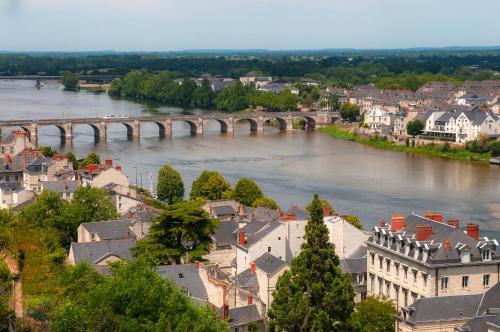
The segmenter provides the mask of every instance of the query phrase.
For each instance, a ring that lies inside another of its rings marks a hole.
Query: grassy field
[[[479,162],[488,163],[491,156],[490,153],[474,153],[469,151],[464,148],[446,148],[439,144],[433,144],[433,143],[415,147],[403,145],[377,138],[369,138],[350,132],[348,128],[341,127],[332,125],[327,127],[321,128],[320,131],[330,136],[372,146],[377,148],[396,151],[419,154],[436,157],[459,160],[475,161]]]

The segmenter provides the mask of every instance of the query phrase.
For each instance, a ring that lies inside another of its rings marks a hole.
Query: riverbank
[[[491,157],[491,153],[477,153],[471,152],[463,148],[460,149],[432,143],[419,146],[408,146],[399,144],[376,137],[369,138],[369,137],[359,135],[352,131],[352,129],[335,125],[331,125],[320,129],[320,131],[330,136],[337,138],[371,146],[382,149],[395,151],[420,154],[435,157],[458,160],[473,161],[483,163],[488,163]]]

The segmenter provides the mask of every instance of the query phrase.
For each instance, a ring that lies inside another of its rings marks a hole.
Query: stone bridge
[[[29,133],[32,142],[36,143],[38,139],[38,128],[46,126],[55,126],[60,130],[61,138],[71,141],[73,137],[73,129],[77,126],[89,126],[93,129],[96,140],[105,141],[107,128],[110,124],[123,124],[127,130],[127,136],[132,139],[136,139],[140,137],[141,124],[148,123],[155,123],[158,127],[160,137],[171,136],[173,123],[178,122],[184,122],[189,124],[191,135],[203,134],[203,128],[208,121],[215,121],[219,123],[221,132],[234,133],[235,124],[240,121],[246,121],[250,126],[250,130],[254,132],[263,132],[265,123],[273,123],[281,130],[293,130],[293,123],[301,119],[304,129],[310,130],[333,123],[340,115],[336,112],[257,112],[255,113],[238,113],[234,114],[220,113],[213,113],[202,115],[177,115],[99,118],[40,119],[36,120],[14,120],[0,121],[0,133],[3,128],[19,127]]]

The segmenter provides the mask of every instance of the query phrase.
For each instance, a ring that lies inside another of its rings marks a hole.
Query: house
[[[130,184],[127,176],[121,171],[121,166],[117,165],[113,168],[113,163],[111,159],[106,159],[104,165],[97,165],[95,164],[87,166],[81,170],[80,170],[79,174],[82,185],[88,185],[97,188],[103,188],[109,184],[119,185],[128,188]]]
[[[399,314],[397,323],[398,327],[397,331],[405,332],[416,331],[445,331],[474,332],[487,331],[487,323],[492,322],[498,317],[500,305],[500,284],[496,284],[483,294],[478,294],[424,298],[418,300],[410,306],[403,308]]]
[[[113,220],[111,221],[92,222],[84,223],[80,224],[77,230],[78,238],[78,243],[82,243],[98,241],[113,240],[134,239],[136,238],[135,233],[130,222],[126,220]]]
[[[143,199],[142,195],[138,195],[136,190],[131,188],[127,184],[127,186],[111,182],[101,187],[106,190],[111,197],[111,199],[118,213],[122,214],[126,213],[132,208],[143,203]]]
[[[395,114],[394,113],[390,113],[380,108],[373,108],[369,110],[364,114],[364,124],[368,126],[372,134],[376,134],[389,135],[393,133],[394,126]]]
[[[193,264],[160,265],[157,270],[160,275],[176,284],[179,288],[191,298],[201,302],[209,303],[218,308],[222,307],[225,304],[227,304],[227,284],[218,278],[215,271],[212,267],[199,263]]]
[[[53,181],[45,181],[41,183],[41,190],[43,191],[45,190],[57,193],[63,199],[67,201],[71,201],[78,187],[78,184],[76,180],[69,181],[67,180],[55,180]]]
[[[135,239],[124,239],[120,240],[110,240],[76,243],[71,244],[67,261],[71,266],[83,262],[87,262],[97,267],[106,267],[109,261],[110,262],[125,260],[129,260],[133,258],[130,249],[135,247],[136,243]]]
[[[333,216],[328,216],[324,217],[324,221],[329,231],[329,242],[334,244],[336,253],[339,258],[342,259],[346,257],[351,257],[360,247],[364,247],[366,242],[371,235],[367,232],[360,230],[352,225],[344,218],[340,216],[335,215]]]
[[[289,85],[284,85],[276,84],[272,83],[274,84],[268,84],[260,86],[257,88],[259,91],[266,92],[271,92],[276,94],[280,94],[284,92],[286,90],[290,91],[292,94],[297,95],[299,94],[299,89],[293,86]]]
[[[243,85],[247,85],[253,83],[254,83],[257,88],[265,86],[269,84],[273,81],[272,77],[264,77],[256,76],[252,73],[250,73],[246,76],[244,76],[240,77],[240,81]]]
[[[4,158],[8,154],[12,156],[16,156],[26,149],[34,148],[34,146],[30,141],[30,133],[23,131],[13,130],[7,137],[3,138],[0,144],[0,158]]]
[[[257,307],[254,303],[249,305],[233,308],[229,308],[228,313],[228,317],[227,321],[229,325],[231,332],[245,332],[252,331],[265,332],[265,322],[262,316],[259,312]]]
[[[478,224],[467,224],[465,232],[460,229],[459,219],[451,219],[444,223],[442,214],[429,212],[424,217],[414,214],[407,216],[392,216],[391,225],[381,221],[379,226],[375,226],[371,235],[367,242],[368,272],[368,295],[383,295],[393,300],[398,309],[410,306],[419,299],[426,298],[459,295],[481,294],[496,284],[500,278],[499,263],[498,240],[480,237]]]
[[[359,247],[357,251],[353,252],[350,256],[340,260],[339,262],[342,273],[347,273],[351,276],[352,280],[352,286],[355,292],[355,302],[357,303],[366,299],[367,295],[367,264],[366,247]]]
[[[276,288],[276,284],[280,275],[291,267],[288,263],[269,253],[264,253],[251,263],[250,266],[235,277],[235,294],[230,294],[232,302],[234,301],[235,306],[248,305],[255,303],[258,307],[260,312],[265,313],[272,302],[272,294]]]
[[[13,208],[20,205],[33,199],[33,192],[25,189],[21,182],[5,182],[1,181],[0,184],[0,208],[2,209]]]

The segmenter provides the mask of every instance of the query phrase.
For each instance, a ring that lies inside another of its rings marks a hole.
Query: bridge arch
[[[286,130],[288,129],[288,125],[286,119],[281,117],[271,117],[273,118],[268,118],[264,119],[264,123],[275,124],[272,122],[277,121],[278,129],[281,130]]]
[[[220,128],[220,132],[224,133],[228,132],[230,128],[230,124],[227,120],[221,119],[206,119],[208,120],[203,120],[203,125],[205,130],[207,124],[216,122],[219,124]]]
[[[237,123],[244,122],[248,122],[250,125],[250,131],[255,132],[258,130],[258,123],[255,119],[248,117],[250,118],[245,118],[235,119],[235,126]]]
[[[196,135],[198,131],[198,126],[195,120],[185,119],[176,119],[172,121],[175,123],[187,123],[189,126],[189,130],[191,135]]]
[[[97,141],[101,138],[105,138],[106,136],[106,128],[98,124],[92,123],[74,123],[73,125],[73,129],[74,129],[79,126],[85,127],[89,126],[91,128],[93,133],[96,140]]]
[[[59,130],[61,138],[62,137],[66,137],[67,131],[66,133],[66,129],[62,125],[54,123],[55,124],[42,124],[38,126],[39,130],[41,128],[51,127],[55,127]],[[28,132],[30,131],[28,130],[27,130]]]
[[[298,119],[299,121],[299,129],[312,130],[316,128],[317,123],[315,118],[311,116],[305,115],[296,115],[298,116],[293,116],[293,123],[296,124]]]

